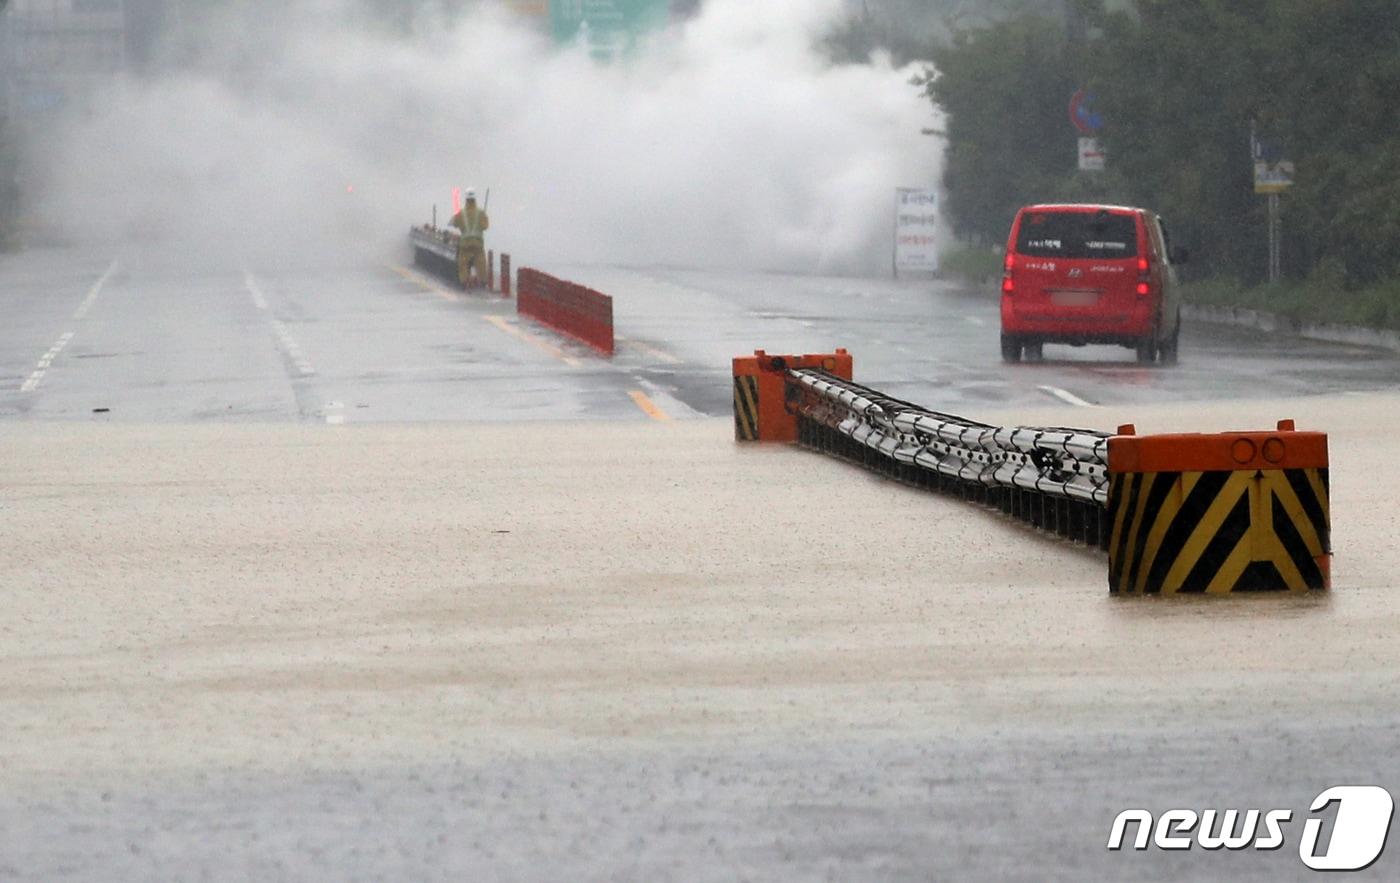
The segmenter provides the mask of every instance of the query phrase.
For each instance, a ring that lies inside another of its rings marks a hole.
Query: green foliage
[[[1001,253],[991,248],[967,246],[957,246],[944,251],[940,256],[940,265],[942,272],[946,275],[977,284],[983,284],[1001,277],[1003,259]]]
[[[944,181],[949,212],[956,235],[976,244],[988,245],[1006,236],[1007,221],[1028,194],[1061,171],[1051,133],[1063,128],[1063,117],[1054,111],[1074,82],[1062,63],[1063,41],[1054,22],[1029,15],[957,35],[952,44],[935,51],[935,67],[920,81],[925,91],[946,113],[947,150]]]
[[[947,203],[957,233],[976,242],[1004,236],[1013,211],[1020,204],[1061,199],[1120,201],[1152,207],[1169,219],[1177,240],[1193,250],[1190,276],[1239,278],[1245,287],[1259,284],[1266,264],[1264,199],[1253,192],[1250,147],[1251,126],[1281,141],[1298,172],[1295,188],[1283,196],[1285,272],[1305,294],[1276,295],[1301,309],[1317,298],[1322,279],[1345,294],[1348,314],[1392,318],[1376,305],[1400,275],[1400,118],[1394,100],[1400,93],[1400,4],[1390,0],[1138,0],[1129,11],[1106,13],[1101,4],[1076,0],[1076,14],[1087,26],[1079,33],[1028,14],[966,33],[935,57],[938,71],[923,82],[925,91],[948,115]],[[1074,131],[1065,116],[1069,95],[1081,86],[1097,93],[1111,171],[1096,175],[1074,169]]]
[[[1274,314],[1302,323],[1349,325],[1400,330],[1400,280],[1394,279],[1362,287],[1348,287],[1337,272],[1325,267],[1305,279],[1285,281],[1277,285],[1246,285],[1230,277],[1215,277],[1185,284],[1182,295],[1187,303],[1246,308]]]

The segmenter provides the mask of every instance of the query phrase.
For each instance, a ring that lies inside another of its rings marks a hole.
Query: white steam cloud
[[[193,45],[198,60],[172,73],[119,83],[45,148],[44,207],[97,237],[159,236],[225,252],[325,247],[346,241],[387,251],[436,204],[445,222],[452,186],[491,188],[492,244],[534,264],[555,260],[850,272],[876,271],[889,263],[894,187],[938,181],[937,146],[919,130],[935,122],[931,107],[910,84],[911,73],[878,58],[865,65],[831,66],[814,47],[840,7],[839,0],[709,0],[698,16],[655,38],[646,51],[622,63],[598,64],[583,49],[561,50],[517,19],[489,7],[406,38],[366,27],[336,0],[320,0],[270,12],[263,3],[243,5]]]

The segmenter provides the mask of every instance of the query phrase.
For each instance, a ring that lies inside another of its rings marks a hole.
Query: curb
[[[1191,320],[1248,327],[1270,333],[1280,333],[1335,343],[1390,350],[1400,352],[1400,332],[1358,326],[1303,322],[1273,313],[1240,307],[1182,304],[1182,316]]]

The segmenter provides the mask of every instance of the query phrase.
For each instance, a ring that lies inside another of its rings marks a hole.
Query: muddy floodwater
[[[1187,600],[1109,597],[1104,556],[1035,533],[994,513],[890,483],[814,453],[735,447],[730,422],[457,426],[167,426],[13,423],[0,425],[0,734],[0,878],[29,880],[346,878],[640,879],[1221,878],[1273,880],[1301,876],[1296,825],[1277,853],[1109,853],[1104,847],[1113,817],[1124,808],[1292,808],[1300,819],[1317,793],[1335,784],[1400,785],[1400,614],[1395,397],[1368,395],[1237,404],[1017,412],[1019,421],[1160,430],[1266,428],[1284,416],[1331,434],[1335,590],[1311,595]],[[1384,879],[1400,868],[1393,849],[1365,874]]]

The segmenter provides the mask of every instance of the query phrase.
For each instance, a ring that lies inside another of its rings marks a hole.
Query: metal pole
[[[897,280],[899,278],[898,273],[898,256],[899,218],[902,190],[897,188],[896,193],[896,197],[892,249],[892,277]]]
[[[1281,276],[1281,225],[1279,193],[1270,193],[1267,197],[1269,250],[1268,279],[1271,284],[1279,283]]]

